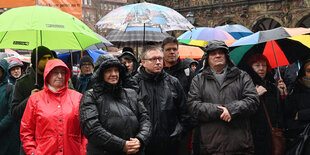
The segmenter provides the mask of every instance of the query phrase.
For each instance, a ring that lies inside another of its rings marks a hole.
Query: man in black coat
[[[190,129],[190,117],[188,114],[188,109],[185,103],[185,94],[182,87],[177,78],[174,77],[166,73],[163,69],[163,60],[164,55],[160,47],[154,46],[146,46],[141,55],[142,66],[139,73],[134,76],[134,78],[137,82],[139,86],[139,98],[141,98],[145,106],[149,113],[152,125],[152,133],[149,145],[146,148],[146,155],[174,155],[178,154],[178,145],[180,136]]]

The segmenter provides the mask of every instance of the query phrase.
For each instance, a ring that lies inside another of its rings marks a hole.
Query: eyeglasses
[[[146,59],[144,60],[148,60],[153,63],[157,62],[158,59],[159,62],[163,62],[163,57],[157,57],[159,58],[154,58]]]

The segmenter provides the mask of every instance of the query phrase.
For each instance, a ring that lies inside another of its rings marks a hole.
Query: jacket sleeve
[[[220,119],[220,114],[223,112],[216,107],[221,105],[217,104],[216,104],[208,102],[203,102],[202,99],[201,92],[204,90],[201,90],[201,86],[200,86],[202,83],[201,79],[199,75],[198,75],[193,78],[190,89],[188,95],[187,103],[189,106],[189,110],[193,117],[199,121],[201,122],[205,122],[213,120],[217,120]]]
[[[176,103],[178,103],[177,105],[178,113],[178,117],[182,126],[184,131],[188,131],[195,127],[195,123],[194,119],[190,116],[188,105],[186,103],[186,96],[183,88],[179,81],[177,80],[175,84],[176,89],[177,93],[177,98],[178,96]]]
[[[117,136],[112,134],[103,128],[100,122],[98,110],[96,104],[92,91],[86,91],[83,96],[81,100],[79,111],[80,124],[83,134],[87,137],[88,141],[88,142],[95,143],[102,146],[108,150],[115,152],[122,152],[124,146],[126,141]]]
[[[19,82],[17,80],[13,94],[11,106],[11,115],[14,120],[17,121],[21,120],[22,117],[25,109],[26,107],[27,102],[29,98],[30,94],[29,95],[28,97],[24,98],[24,94],[25,94],[24,90],[21,86]]]
[[[35,153],[36,147],[37,145],[35,141],[35,130],[36,126],[35,117],[35,111],[36,111],[34,99],[33,101],[31,96],[28,102],[23,116],[21,122],[20,130],[20,134],[21,142],[22,142],[25,153],[28,154]]]
[[[240,76],[242,83],[243,88],[242,91],[242,99],[234,101],[225,105],[230,114],[232,118],[232,119],[239,116],[249,116],[255,113],[259,105],[259,100],[256,88],[255,87],[252,80],[248,74],[244,72],[242,72]]]
[[[4,131],[8,130],[13,123],[13,121],[10,113],[11,111],[10,109],[11,105],[10,105],[12,97],[12,92],[10,92],[9,99],[7,100],[2,101],[2,102],[6,102],[8,109],[7,108],[7,113],[0,121],[0,133],[4,133]]]
[[[144,105],[141,99],[139,97],[138,99],[137,107],[138,113],[138,118],[140,125],[140,129],[136,136],[136,138],[138,138],[142,144],[146,145],[148,142],[149,138],[151,134],[151,124],[149,116],[147,110]]]

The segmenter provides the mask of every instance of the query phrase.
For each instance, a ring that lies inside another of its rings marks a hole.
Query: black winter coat
[[[115,58],[110,58],[113,59],[102,63],[92,80],[94,81],[93,88],[85,92],[82,98],[79,111],[80,123],[83,134],[87,137],[88,141],[87,150],[87,154],[94,155],[126,155],[123,151],[125,144],[125,142],[131,138],[135,138],[139,139],[141,146],[137,154],[143,154],[143,147],[147,144],[151,130],[151,125],[147,111],[142,102],[138,98],[138,94],[132,89],[123,88],[121,82],[117,84],[113,85],[101,80],[101,76],[105,69],[112,66],[117,66],[122,68],[119,61]],[[123,77],[123,70],[120,69],[120,82]]]
[[[180,59],[178,59],[178,63],[175,65],[171,67],[164,67],[165,72],[177,78],[182,86],[186,96],[189,90],[192,79],[193,78],[195,74],[194,73],[189,67],[184,64],[183,63]],[[187,72],[189,73],[184,73]]]
[[[168,74],[164,71],[158,74],[149,74],[146,72],[144,67],[141,67],[140,72],[134,76],[139,86],[139,96],[142,100],[150,115],[152,126],[152,135],[150,140],[150,144],[146,148],[146,154],[152,154],[169,155],[176,154],[177,148],[177,138],[184,132],[190,128],[190,118],[187,105],[185,103],[185,95],[182,87],[177,78],[174,77]]]
[[[220,85],[214,76],[209,65],[200,73],[193,78],[190,90],[188,96],[188,102],[190,111],[194,117],[199,121],[200,127],[199,133],[200,137],[200,153],[203,154],[253,154],[254,150],[249,117],[256,111],[259,104],[257,92],[249,75],[235,67],[230,63],[227,69],[224,80],[222,85]],[[232,120],[228,123],[224,121],[219,117],[223,112],[216,107],[219,106],[225,106],[231,115]]]
[[[255,86],[263,86],[268,91],[259,97],[261,103],[260,104],[255,114],[251,118],[251,125],[252,131],[255,150],[255,154],[260,155],[262,154],[269,155],[271,154],[271,135],[270,128],[268,124],[267,119],[262,103],[264,103],[266,107],[273,127],[282,128],[284,127],[284,121],[283,108],[284,100],[280,99],[276,84],[271,73],[268,73],[263,81],[251,67],[247,71],[252,78]]]

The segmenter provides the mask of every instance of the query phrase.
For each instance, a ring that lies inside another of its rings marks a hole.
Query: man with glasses
[[[79,67],[80,67],[81,72],[78,78],[74,77],[73,78],[72,80],[74,84],[75,89],[79,92],[83,94],[85,91],[91,88],[91,79],[93,74],[94,68],[93,60],[90,56],[86,55],[80,59]]]
[[[163,69],[163,57],[164,55],[161,48],[156,46],[148,46],[143,49],[141,56],[142,67],[140,68],[140,72],[133,77],[137,82],[139,86],[139,97],[143,102],[149,113],[152,125],[152,133],[149,144],[146,147],[145,155],[173,155],[177,154],[178,146],[178,142],[181,135],[189,129],[190,125],[190,117],[188,114],[187,107],[185,103],[185,94],[181,85],[178,80],[174,77],[166,73]]]

